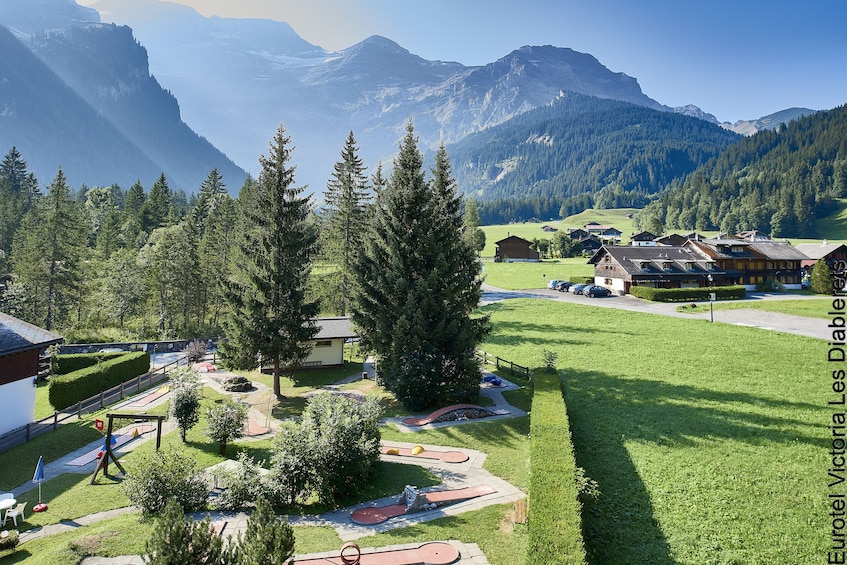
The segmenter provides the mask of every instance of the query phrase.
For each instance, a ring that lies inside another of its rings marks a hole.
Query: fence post
[[[30,435],[31,435],[30,429],[31,423],[27,423],[26,428],[26,441],[27,443],[30,439]]]
[[[82,415],[82,401],[78,401],[77,406],[77,415],[78,419],[81,419]]]
[[[54,411],[53,424],[53,428],[54,432],[57,428],[58,426],[58,411]]]
[[[120,399],[122,400],[124,397],[124,383],[122,382],[120,386]]]
[[[500,360],[499,356],[495,356],[495,366],[499,371],[500,365]]]
[[[104,394],[102,390],[99,395],[100,409],[103,409],[104,407]]]

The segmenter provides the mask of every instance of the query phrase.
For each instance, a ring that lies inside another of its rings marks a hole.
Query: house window
[[[332,341],[330,340],[319,340],[321,341],[316,341],[314,347],[331,347],[332,345]]]

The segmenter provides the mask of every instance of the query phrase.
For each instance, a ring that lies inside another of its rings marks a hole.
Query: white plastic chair
[[[28,502],[23,502],[18,504],[13,508],[7,509],[2,523],[5,527],[7,520],[11,517],[16,527],[17,527],[17,518],[19,515],[22,519],[22,521],[25,520],[24,512],[26,505],[27,507]]]

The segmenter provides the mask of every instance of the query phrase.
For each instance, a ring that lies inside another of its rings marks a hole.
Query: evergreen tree
[[[480,372],[473,352],[487,330],[486,318],[470,318],[480,299],[479,261],[462,234],[461,200],[457,197],[448,159],[443,147],[438,151],[432,184],[425,179],[422,156],[410,121],[387,186],[377,197],[372,232],[356,262],[356,275],[359,288],[353,318],[360,331],[363,345],[377,354],[379,359],[379,377],[405,406],[415,409],[469,399],[478,392]]]
[[[148,565],[219,565],[225,552],[222,537],[216,534],[208,517],[199,523],[190,518],[187,520],[179,503],[174,499],[169,499],[154,527],[151,537],[146,544],[144,563]]]
[[[464,225],[464,232],[467,242],[475,252],[479,255],[485,247],[486,239],[486,234],[480,227],[480,220],[476,203],[472,197],[465,200]]]
[[[237,210],[235,202],[228,194],[219,194],[215,200],[217,203],[214,207],[210,207],[205,229],[200,240],[199,257],[199,276],[198,283],[200,295],[201,317],[203,323],[209,322],[216,327],[221,308],[225,300],[224,295],[225,285],[229,270],[231,251],[236,242],[237,224]],[[211,319],[207,320],[208,311],[211,306]]]
[[[256,508],[248,517],[245,532],[237,537],[237,565],[284,565],[294,553],[295,539],[293,529],[289,524],[287,519],[280,521],[274,513],[271,504],[263,497],[259,497],[256,501]]]
[[[214,210],[220,198],[226,195],[226,186],[223,181],[223,177],[217,168],[213,168],[210,172],[206,179],[202,182],[196,202],[191,211],[192,222],[196,225],[200,238],[204,235],[207,225],[208,218]]]
[[[366,227],[365,220],[365,213],[369,198],[368,180],[362,160],[359,156],[353,132],[348,135],[341,153],[341,160],[335,163],[333,175],[327,184],[324,199],[327,205],[324,211],[326,224],[322,234],[323,238],[323,254],[326,261],[337,266],[337,275],[331,283],[326,285],[327,296],[336,296],[338,301],[335,305],[341,316],[346,316],[352,280],[352,267],[355,254],[360,247]]]
[[[231,363],[246,368],[255,368],[255,361],[259,355],[264,363],[272,362],[275,396],[280,397],[280,373],[284,366],[294,370],[310,352],[310,341],[317,332],[316,318],[319,312],[319,303],[307,300],[306,294],[311,265],[311,257],[316,247],[317,235],[310,221],[311,200],[302,187],[294,186],[295,167],[290,164],[292,148],[284,127],[280,126],[270,145],[269,156],[259,158],[262,169],[257,183],[241,195],[244,218],[244,225],[237,258],[242,276],[235,281],[227,295],[231,307],[227,324],[227,340],[224,351]]]
[[[48,188],[48,194],[38,201],[25,222],[18,231],[16,245],[12,259],[14,270],[36,304],[43,305],[43,311],[36,307],[32,313],[31,321],[49,330],[64,319],[72,302],[79,299],[75,292],[80,282],[79,264],[85,248],[86,225],[76,203],[71,199],[70,190],[61,167],[56,177]]]
[[[149,233],[155,229],[166,225],[171,217],[171,209],[173,201],[173,194],[169,187],[164,173],[162,173],[159,178],[153,185],[145,201],[141,211],[142,228]]]
[[[823,259],[819,259],[814,265],[811,276],[811,288],[814,293],[819,294],[832,295],[834,290],[833,283],[833,275],[830,267]]]

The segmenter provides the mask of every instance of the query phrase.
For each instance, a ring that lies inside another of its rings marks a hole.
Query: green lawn
[[[825,319],[832,317],[827,315],[831,308],[831,298],[782,300],[730,302],[717,302],[713,304],[713,310],[729,310],[750,309],[761,310],[797,316]],[[688,305],[681,306],[676,309],[681,312],[701,314],[708,311],[708,304],[700,304],[694,310]]]
[[[522,300],[487,306],[495,328],[484,347],[489,352],[531,367],[541,367],[544,349],[558,353],[558,368],[563,379],[578,464],[600,485],[599,501],[587,505],[583,512],[586,546],[591,564],[813,563],[827,552],[826,479],[827,411],[824,397],[830,377],[822,341],[756,329],[562,303]]]
[[[492,261],[485,261],[483,272],[486,283],[499,288],[514,290],[520,290],[546,288],[549,281],[553,279],[567,280],[571,277],[583,276],[593,278],[594,269],[592,265],[587,265],[587,258],[567,258],[561,259],[546,260],[541,262],[528,262],[496,263]]]

